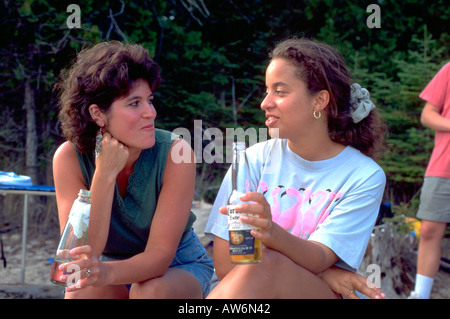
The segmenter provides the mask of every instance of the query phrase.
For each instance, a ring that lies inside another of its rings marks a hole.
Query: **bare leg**
[[[184,270],[176,268],[169,268],[165,274],[161,277],[155,278],[139,283],[132,284],[130,291],[125,285],[98,287],[87,287],[74,292],[66,293],[65,298],[68,299],[126,299],[130,298],[141,299],[153,299],[166,298],[179,299],[184,298],[188,299],[203,298],[203,292],[199,281],[191,274]]]
[[[278,298],[282,299],[293,298],[338,298],[327,284],[314,274],[306,270],[292,261],[292,260],[278,252],[268,249],[264,249],[262,261],[260,264],[246,265],[241,265],[234,267],[232,271],[224,278],[208,296],[209,299],[220,298],[225,299],[234,298],[239,299],[250,298]]]
[[[441,253],[441,243],[447,224],[442,222],[438,222],[423,220],[421,228],[421,234],[418,251],[417,269],[417,273],[432,278],[435,276],[439,268]]]
[[[132,284],[130,291],[130,298],[141,299],[163,299],[167,298],[174,299],[198,299],[203,298],[203,292],[200,283],[195,276],[185,270],[173,267],[168,269],[166,273],[161,277],[148,280],[144,282]]]
[[[65,299],[128,299],[128,288],[124,285],[118,285],[116,286],[92,287],[92,286],[81,289],[77,291],[71,292],[65,292]]]

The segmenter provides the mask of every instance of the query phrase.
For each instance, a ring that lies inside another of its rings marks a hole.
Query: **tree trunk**
[[[34,92],[28,77],[25,83],[24,100],[24,109],[26,116],[26,169],[27,175],[31,177],[33,183],[38,183],[37,160],[37,140],[36,117],[36,109],[34,99]]]
[[[409,242],[410,240],[407,234],[403,235],[398,232],[392,224],[384,224],[374,228],[364,257],[359,270],[360,274],[367,278],[371,276],[369,269],[371,269],[370,265],[375,265],[380,271],[380,287],[386,295],[386,298],[391,299],[406,298],[414,287],[415,265],[415,256],[412,250],[412,246]]]
[[[236,100],[235,93],[235,80],[233,76],[231,79],[232,86],[231,91],[232,98],[231,96],[232,102],[232,110],[234,126],[237,127],[238,121],[238,117],[237,119],[238,113]]]

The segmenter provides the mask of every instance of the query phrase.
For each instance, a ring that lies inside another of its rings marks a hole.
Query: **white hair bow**
[[[351,94],[350,101],[351,107],[350,114],[355,124],[359,122],[369,115],[370,111],[376,107],[370,99],[370,92],[366,89],[361,87],[358,83],[351,84]]]

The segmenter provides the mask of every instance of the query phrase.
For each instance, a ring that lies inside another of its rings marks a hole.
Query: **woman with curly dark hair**
[[[230,172],[225,176],[204,231],[214,237],[214,259],[219,283],[208,297],[213,298],[334,298],[338,297],[357,298],[356,290],[377,299],[384,297],[380,289],[366,284],[366,279],[356,274],[365,252],[379,209],[385,185],[385,174],[373,159],[383,142],[384,127],[366,89],[350,82],[350,75],[340,54],[329,45],[306,39],[293,38],[283,41],[274,48],[266,73],[267,94],[260,105],[267,118],[265,122],[271,136],[279,137],[252,146],[246,151],[253,174],[253,182],[261,192],[247,192],[240,199],[246,203],[237,206],[234,210],[249,214],[241,216],[241,221],[253,226],[252,236],[260,240],[263,246],[261,263],[249,265],[233,265],[230,260],[226,207],[231,189]]]
[[[166,131],[155,128],[156,111],[152,102],[155,90],[159,87],[161,79],[158,66],[149,56],[147,50],[138,45],[124,45],[120,42],[112,41],[98,44],[79,53],[76,63],[65,73],[57,88],[60,92],[60,117],[62,130],[67,141],[59,147],[54,156],[53,164],[57,203],[61,229],[65,225],[71,207],[80,189],[89,189],[91,193],[91,210],[88,235],[88,245],[73,249],[70,253],[75,261],[60,265],[60,270],[65,270],[72,264],[78,265],[80,281],[66,289],[66,298],[202,298],[207,294],[213,270],[212,261],[191,228],[195,218],[191,210],[195,179],[195,163],[191,152],[192,159],[191,163],[175,161],[169,154],[175,145],[185,142]]]

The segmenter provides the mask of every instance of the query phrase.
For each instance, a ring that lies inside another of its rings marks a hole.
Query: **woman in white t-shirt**
[[[351,84],[350,77],[343,60],[333,48],[325,44],[305,39],[290,39],[282,42],[273,50],[266,72],[267,94],[261,105],[267,119],[265,123],[271,136],[279,137],[250,147],[247,152],[255,181],[259,186],[259,191],[245,194],[241,200],[254,203],[242,204],[237,210],[257,216],[242,216],[241,220],[258,228],[251,231],[252,236],[261,240],[264,246],[261,263],[249,265],[234,265],[230,262],[226,210],[227,200],[231,191],[230,172],[225,176],[204,232],[214,237],[214,256],[216,273],[220,282],[208,297],[213,298],[334,298],[339,297],[356,298],[355,289],[373,298],[384,298],[382,290],[367,286],[365,278],[355,273],[363,257],[372,229],[377,217],[385,185],[385,174],[372,158],[381,149],[385,127],[370,100],[368,91],[357,84]]]

